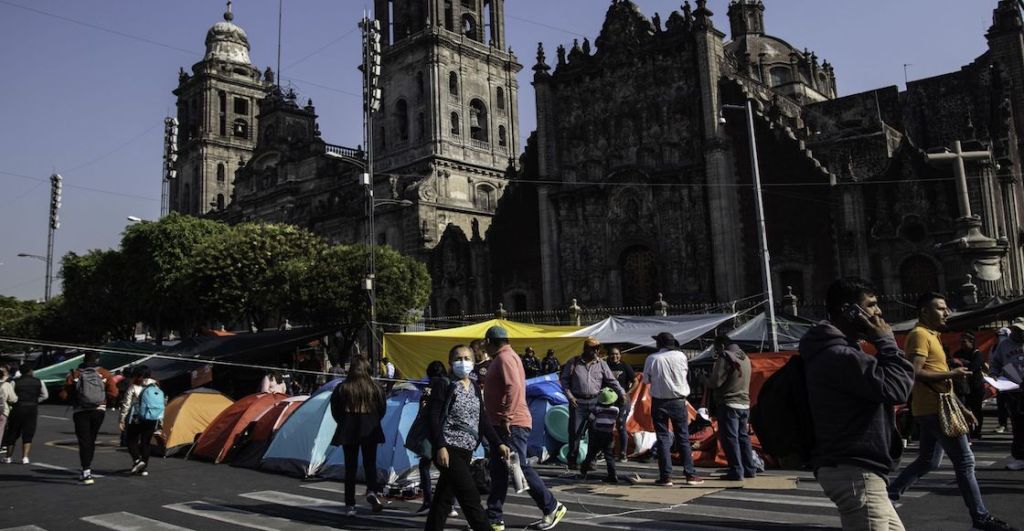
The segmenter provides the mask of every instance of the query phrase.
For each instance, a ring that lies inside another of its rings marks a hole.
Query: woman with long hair
[[[359,355],[352,357],[346,380],[336,386],[331,397],[331,411],[338,427],[330,444],[343,447],[345,464],[345,499],[347,516],[356,516],[355,500],[356,478],[358,461],[361,453],[367,490],[366,499],[374,512],[381,512],[383,508],[378,487],[376,464],[377,446],[385,441],[381,423],[386,411],[386,398],[382,390],[370,377],[369,364],[364,356]]]
[[[510,452],[509,448],[501,443],[493,427],[487,418],[480,390],[470,379],[474,366],[474,353],[469,347],[458,345],[449,352],[449,360],[451,380],[437,379],[430,395],[431,431],[431,440],[435,453],[434,461],[441,474],[426,523],[425,530],[443,530],[452,507],[453,498],[457,500],[471,529],[475,531],[491,531],[491,526],[483,508],[471,466],[472,454],[479,444],[482,436],[487,438],[492,449],[497,448],[500,456],[507,459]]]
[[[160,421],[142,418],[141,412],[142,406],[142,396],[145,389],[150,386],[155,386],[159,388],[158,382],[152,378],[150,369],[143,364],[134,368],[128,389],[120,411],[120,428],[125,434],[126,444],[133,463],[130,473],[144,476],[148,475],[147,467],[151,453],[149,445]],[[155,395],[162,401],[163,394]]]

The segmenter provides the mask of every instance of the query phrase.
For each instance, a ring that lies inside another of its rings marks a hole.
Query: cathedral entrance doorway
[[[658,269],[655,254],[652,250],[644,246],[634,246],[625,250],[621,256],[620,265],[622,280],[622,300],[624,306],[642,306],[651,304],[657,298],[658,288]]]
[[[906,259],[900,267],[900,271],[901,289],[904,294],[921,294],[940,290],[939,275],[938,270],[933,261],[926,257],[921,255],[915,255]]]

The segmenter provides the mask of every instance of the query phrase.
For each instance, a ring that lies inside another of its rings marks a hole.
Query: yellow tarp
[[[163,436],[157,439],[164,447],[166,452],[172,452],[177,448],[194,443],[196,435],[202,433],[213,420],[223,411],[232,405],[233,401],[221,393],[211,389],[199,388],[190,391],[173,399],[166,405],[162,428]]]
[[[522,354],[528,346],[536,351],[538,359],[543,359],[548,349],[554,349],[559,361],[563,363],[581,352],[584,337],[564,337],[569,334],[578,331],[581,327],[569,326],[553,326],[529,324],[497,319],[462,327],[425,332],[419,332],[396,334],[386,334],[384,338],[384,353],[395,365],[405,378],[416,379],[426,376],[426,368],[431,361],[439,360],[447,364],[447,356],[450,349],[457,344],[467,344],[476,339],[482,339],[489,327],[496,325],[503,326],[508,332],[511,344],[518,354]]]

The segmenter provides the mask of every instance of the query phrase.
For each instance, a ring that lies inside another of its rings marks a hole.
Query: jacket
[[[18,401],[18,397],[15,392],[13,384],[9,381],[2,381],[0,384],[0,416],[8,416],[10,413],[11,406]]]
[[[97,364],[93,365],[87,365],[84,363],[76,369],[70,372],[66,378],[65,383],[59,394],[60,399],[66,401],[72,398],[75,393],[75,384],[80,376],[80,371],[85,368],[94,367],[104,380],[105,393],[108,403],[114,403],[119,394],[116,384],[111,373],[106,369]],[[106,411],[106,404],[101,404],[96,410]],[[86,410],[75,405],[74,410],[75,413]]]
[[[812,453],[812,464],[816,470],[825,466],[850,465],[860,467],[885,477],[892,471],[902,450],[902,442],[896,432],[894,406],[907,403],[914,380],[914,369],[892,337],[883,337],[874,342],[878,355],[870,356],[829,322],[822,322],[811,329],[800,341],[799,351],[804,360],[809,404],[814,424],[815,444]]]
[[[435,378],[431,381],[429,398],[427,404],[430,422],[430,440],[435,452],[440,448],[448,446],[443,434],[444,428],[443,423],[446,417],[445,405],[452,385],[459,385],[458,381],[453,382],[445,378]],[[477,442],[485,438],[492,447],[496,448],[502,444],[492,424],[488,419],[486,408],[479,386],[470,384],[480,402],[479,425],[477,431]]]
[[[383,391],[378,388],[372,410],[368,412],[350,412],[345,410],[349,402],[343,381],[333,390],[330,402],[332,416],[338,424],[331,442],[332,446],[340,446],[373,442],[379,444],[384,442],[384,434],[381,426],[381,422],[386,412],[386,399]]]
[[[749,391],[752,368],[749,357],[735,344],[731,344],[726,347],[726,352],[719,356],[714,365],[709,381],[710,387],[714,392],[714,399],[716,404],[749,407],[750,403]]]
[[[157,381],[151,378],[147,378],[140,384],[133,384],[129,386],[120,409],[120,423],[126,423],[128,415],[133,407],[139,403],[143,389],[150,385],[158,385]]]
[[[38,379],[33,376],[23,376],[16,379],[12,382],[12,386],[17,402],[13,407],[18,408],[36,407],[39,403],[43,402],[49,398],[47,387]]]

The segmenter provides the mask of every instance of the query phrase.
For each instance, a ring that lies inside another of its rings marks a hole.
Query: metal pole
[[[52,291],[53,269],[53,250],[54,246],[55,232],[59,227],[59,210],[61,206],[62,194],[62,177],[56,173],[51,176],[51,196],[48,225],[48,235],[46,261],[45,283],[44,292],[44,301],[50,301]]]
[[[54,234],[55,230],[51,224],[48,229],[48,236],[46,260],[45,282],[44,295],[44,301],[49,301],[51,297],[53,269],[53,263]]]
[[[366,287],[369,300],[369,313],[367,355],[373,374],[379,376],[380,364],[377,359],[376,338],[375,286],[374,191],[374,173],[373,163],[374,155],[372,133],[373,111],[371,103],[374,88],[372,81],[373,76],[374,50],[373,22],[364,11],[363,23],[364,45],[363,70],[364,84],[364,144],[366,148],[366,180],[367,210],[366,233],[368,255],[367,260],[367,270]]]
[[[774,353],[779,351],[776,323],[775,307],[771,275],[770,258],[766,231],[762,192],[756,140],[756,133],[752,100],[747,99],[746,105],[752,169],[754,184],[758,227],[762,258],[763,282],[767,294],[768,306],[768,313],[771,335],[771,342]]]

